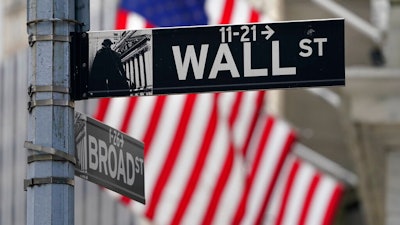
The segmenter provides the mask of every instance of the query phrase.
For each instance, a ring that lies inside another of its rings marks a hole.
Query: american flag
[[[295,141],[295,133],[284,121],[265,114],[266,93],[254,91],[161,96],[155,97],[150,96],[125,98],[100,99],[94,117],[116,128],[145,143],[145,182],[146,204],[142,205],[120,195],[113,193],[116,198],[151,224],[330,224],[342,192],[342,185],[335,180],[317,171],[314,167],[291,155],[291,150]],[[116,29],[137,29],[147,27],[258,22],[262,17],[243,0],[123,0],[117,13]]]

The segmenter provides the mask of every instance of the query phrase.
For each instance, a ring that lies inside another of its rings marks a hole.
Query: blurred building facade
[[[400,69],[400,2],[396,0],[339,0],[334,1],[374,26],[385,37],[378,43],[356,27],[346,23],[346,87],[338,87],[326,89],[295,89],[279,91],[271,91],[277,100],[273,110],[294,124],[300,135],[300,141],[341,166],[356,173],[359,178],[358,185],[346,195],[337,224],[398,224],[400,220]],[[0,6],[0,29],[5,35],[0,35],[0,224],[24,224],[26,203],[23,182],[25,177],[26,151],[23,146],[26,136],[27,91],[26,87],[28,68],[28,38],[26,32],[26,0],[5,0]],[[127,208],[112,200],[110,196],[95,185],[76,177],[75,192],[75,224],[99,225],[114,224],[122,225],[135,223],[134,217]],[[255,6],[268,14],[271,19],[282,20],[316,19],[338,17],[335,13],[320,6],[316,0],[248,0]],[[117,0],[91,1],[91,30],[113,29]],[[77,110],[91,115],[96,100],[77,103]],[[386,25],[385,19],[375,14],[386,5],[390,5]]]
[[[282,115],[294,124],[299,130],[301,141],[315,150],[357,174],[359,179],[353,196],[349,195],[345,206],[348,210],[349,219],[353,216],[354,222],[348,224],[359,224],[364,222],[368,224],[399,224],[400,220],[400,163],[399,159],[400,149],[399,140],[400,126],[400,48],[400,1],[392,0],[355,0],[351,1],[337,0],[286,0],[282,6],[282,17],[286,20],[313,19],[335,17],[344,17],[346,21],[345,39],[346,86],[326,89],[297,89],[281,91],[280,97],[281,101],[279,110]],[[356,212],[351,216],[351,211]]]

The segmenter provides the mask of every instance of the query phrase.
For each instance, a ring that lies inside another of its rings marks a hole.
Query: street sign
[[[76,158],[75,175],[92,182],[119,193],[144,204],[145,203],[144,182],[144,147],[143,143],[130,137],[123,133],[83,114],[75,112],[75,125],[74,123],[75,134]]]
[[[81,58],[74,58],[75,63],[72,69],[76,71],[73,81],[73,97],[77,100],[98,97],[142,95],[159,95],[183,93],[253,90],[279,88],[345,85],[344,50],[344,19],[330,19],[328,20],[298,21],[234,25],[204,26],[134,30],[91,32],[74,34],[73,43],[75,51],[77,47],[82,51]]]

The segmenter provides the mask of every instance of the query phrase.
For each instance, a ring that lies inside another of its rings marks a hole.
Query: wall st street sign
[[[130,137],[119,131],[85,115],[75,111],[75,122],[74,126],[75,132],[76,157],[77,163],[75,169],[75,174],[80,177],[119,193],[144,204],[145,203],[144,182],[144,147],[143,143]]]
[[[80,33],[74,34],[72,51],[78,52],[81,57],[72,58],[75,63],[72,68],[75,73],[73,80],[73,96],[76,100],[88,98],[116,96],[149,95],[158,95],[187,93],[251,90],[281,88],[321,86],[344,85],[345,81],[344,48],[344,19],[330,19],[328,20],[295,21],[272,23],[264,23],[233,25],[168,28]]]

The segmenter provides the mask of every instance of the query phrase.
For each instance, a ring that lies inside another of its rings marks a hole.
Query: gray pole
[[[30,43],[30,52],[28,86],[30,86],[29,107],[27,130],[27,141],[24,146],[28,149],[27,179],[25,181],[25,186],[27,193],[27,225],[69,225],[74,224],[74,166],[73,162],[74,148],[74,137],[73,133],[74,113],[73,103],[70,98],[69,92],[70,88],[70,45],[69,38],[70,32],[74,31],[75,7],[75,0],[27,0],[27,25]]]

